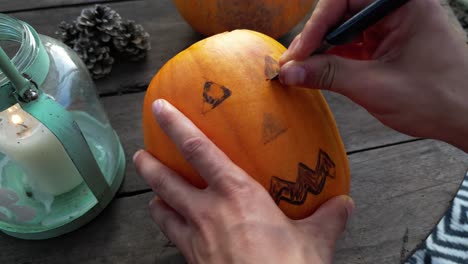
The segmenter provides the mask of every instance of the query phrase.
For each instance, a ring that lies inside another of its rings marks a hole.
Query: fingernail
[[[345,207],[347,211],[348,218],[348,222],[349,220],[353,214],[355,208],[355,204],[352,198],[351,197],[346,195],[345,197],[344,195],[344,199],[346,199]]]
[[[152,109],[153,107],[153,113],[157,115],[158,114],[160,113],[164,105],[164,100],[162,99],[157,99],[153,104]]]
[[[134,163],[137,158],[144,150],[140,149],[141,150],[136,151],[133,156],[132,160],[133,160]]]
[[[286,61],[288,58],[289,50],[287,50],[280,56],[279,60],[279,64],[282,65],[285,63],[286,63]]]
[[[288,61],[291,54],[291,53],[295,52],[296,48],[301,44],[299,44],[302,40],[301,41],[302,37],[300,35],[298,38],[293,40],[293,41],[288,48],[282,55],[279,60],[280,65],[282,65]]]
[[[291,85],[299,85],[304,83],[305,81],[306,76],[306,72],[304,68],[300,66],[296,65],[292,65],[288,66],[286,64],[281,71],[280,77],[281,75],[280,82],[281,80],[283,84],[290,86]]]
[[[294,41],[293,41],[288,49],[291,50],[295,51],[294,50],[300,45],[300,42],[302,42],[302,35],[301,35]]]

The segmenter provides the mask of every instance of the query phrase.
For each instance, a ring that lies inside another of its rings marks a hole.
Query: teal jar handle
[[[34,89],[36,93],[37,92],[37,88],[33,85],[26,79],[20,74],[18,74],[18,72],[3,49],[3,48],[0,47],[0,68],[7,77],[11,82],[15,88],[16,89],[15,93],[21,98],[25,97],[25,92],[29,90],[30,89]],[[2,88],[6,90],[6,87]]]
[[[26,24],[26,28],[30,31],[32,36],[37,44],[34,61],[30,64],[18,75],[18,71],[3,49],[0,46],[0,68],[10,81],[1,87],[0,88],[0,111],[1,111],[15,104],[17,100],[13,100],[10,94],[13,94],[17,99],[20,98],[25,101],[29,101],[31,97],[37,96],[37,88],[43,83],[47,76],[50,62],[49,58],[37,33],[32,27]],[[10,32],[6,31],[0,31],[0,39],[10,39]],[[32,78],[34,75],[34,86],[28,78]]]
[[[3,108],[19,103],[24,110],[38,120],[54,134],[62,145],[88,187],[96,198],[99,204],[102,201],[108,200],[112,195],[109,184],[107,183],[103,174],[89,147],[89,146],[78,125],[69,112],[47,95],[41,92],[36,86],[34,81],[26,79],[15,67],[1,47],[0,48],[0,69],[7,77],[10,81],[9,85],[0,86],[0,95],[2,99]],[[33,64],[35,69],[41,69],[50,64],[46,53],[44,57],[39,56]],[[40,78],[40,82],[45,81],[39,71]]]

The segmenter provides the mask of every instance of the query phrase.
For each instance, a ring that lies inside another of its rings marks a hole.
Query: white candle
[[[33,190],[53,195],[59,195],[71,190],[83,181],[82,177],[65,151],[59,140],[53,135],[49,129],[28,113],[23,110],[18,104],[0,112],[0,152],[8,156],[24,169],[28,182]]]

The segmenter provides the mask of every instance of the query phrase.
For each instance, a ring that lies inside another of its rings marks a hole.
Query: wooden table
[[[385,127],[363,109],[341,95],[324,93],[334,114],[348,153],[352,172],[352,193],[357,205],[355,214],[338,246],[335,263],[399,263],[427,236],[443,214],[462,180],[468,165],[468,155],[447,144],[427,139],[412,138]],[[101,1],[107,3],[125,18],[137,20],[151,35],[152,50],[145,62],[135,63],[117,62],[110,77],[96,82],[104,106],[115,129],[120,136],[127,155],[127,166],[125,180],[116,198],[106,210],[90,223],[76,231],[58,238],[41,241],[24,241],[0,234],[0,263],[184,263],[183,258],[172,243],[168,242],[151,219],[146,205],[153,195],[145,184],[137,175],[131,161],[132,154],[138,149],[143,147],[141,127],[141,108],[145,89],[152,77],[165,62],[180,51],[201,38],[179,17],[170,0],[125,1]],[[0,0],[0,12],[6,12],[32,25],[40,33],[53,37],[60,20],[70,21],[78,16],[82,8],[92,6],[93,0],[26,0],[18,1]],[[288,44],[301,28],[302,24],[280,40],[284,45]]]

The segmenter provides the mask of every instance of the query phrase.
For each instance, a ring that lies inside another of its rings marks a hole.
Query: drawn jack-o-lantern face
[[[277,80],[270,80],[277,72],[279,68],[277,61],[286,48],[273,39],[256,32],[245,30],[237,30],[232,32],[221,34],[202,40],[180,53],[163,66],[151,82],[145,97],[143,113],[144,138],[147,150],[166,165],[179,173],[196,186],[203,188],[207,185],[191,166],[186,162],[173,144],[156,123],[151,110],[151,105],[157,97],[166,99],[183,113],[238,165],[265,187],[279,207],[290,217],[296,219],[308,216],[322,203],[334,196],[349,193],[349,170],[346,154],[332,115],[321,93],[317,90],[294,87],[285,87]]]

